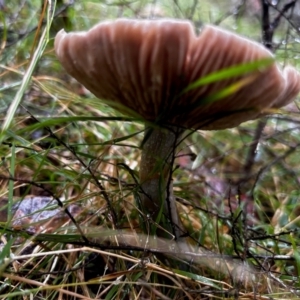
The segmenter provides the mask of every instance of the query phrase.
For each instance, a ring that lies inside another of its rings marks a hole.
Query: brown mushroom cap
[[[173,20],[134,20],[120,19],[116,21],[100,23],[86,32],[67,33],[61,30],[57,35],[55,41],[55,48],[58,58],[68,73],[74,77],[95,95],[102,99],[109,100],[109,105],[120,111],[128,113],[127,109],[137,113],[146,120],[177,125],[189,128],[212,129],[222,129],[236,126],[245,121],[259,117],[271,108],[278,108],[287,104],[294,99],[300,90],[300,77],[294,68],[288,67],[281,71],[275,63],[262,70],[253,73],[208,84],[192,90],[186,93],[181,93],[189,84],[212,73],[232,66],[266,58],[272,58],[272,54],[261,45],[232,33],[213,26],[206,26],[197,37],[190,22]],[[248,82],[232,94],[212,103],[200,104],[202,100],[231,85],[245,79],[249,78]]]

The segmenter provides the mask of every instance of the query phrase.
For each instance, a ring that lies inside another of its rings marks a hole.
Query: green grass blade
[[[255,79],[255,76],[251,76],[240,80],[239,81],[232,84],[217,92],[210,95],[205,98],[201,99],[194,104],[192,108],[195,108],[201,105],[210,104],[216,102],[237,92],[242,88],[248,84],[254,79]]]
[[[202,78],[200,78],[194,82],[190,84],[182,91],[181,95],[182,95],[192,90],[202,86],[216,82],[234,77],[239,76],[265,68],[269,66],[274,62],[274,58],[266,58],[258,60],[255,61],[237,65],[224,69],[214,72]]]

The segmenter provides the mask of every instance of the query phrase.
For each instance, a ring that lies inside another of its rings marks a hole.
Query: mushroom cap
[[[198,37],[195,33],[192,25],[189,21],[167,20],[137,20],[120,19],[100,23],[86,32],[70,32],[60,31],[55,38],[55,50],[58,58],[68,73],[80,82],[98,98],[106,100],[109,105],[124,113],[137,114],[147,120],[189,128],[202,129],[222,129],[236,126],[245,121],[257,118],[275,108],[281,107],[292,101],[300,90],[300,76],[293,67],[286,67],[282,72],[275,62],[260,70],[214,82],[183,92],[188,85],[214,72],[234,66],[266,58],[273,58],[272,54],[260,44],[214,26],[205,26]],[[211,96],[234,84],[241,85],[233,93],[213,102],[205,101]]]

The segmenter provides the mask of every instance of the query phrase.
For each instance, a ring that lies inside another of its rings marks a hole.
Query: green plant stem
[[[143,147],[140,170],[140,180],[141,186],[140,201],[141,209],[148,218],[153,220],[155,222],[151,226],[151,235],[156,233],[160,236],[169,237],[173,236],[178,237],[178,233],[177,232],[180,226],[180,222],[177,213],[174,196],[173,197],[172,176],[171,178],[176,147],[183,130],[175,127],[154,128],[146,127],[145,134],[145,139]]]

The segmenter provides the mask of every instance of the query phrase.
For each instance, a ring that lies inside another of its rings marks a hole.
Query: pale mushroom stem
[[[181,137],[183,130],[179,128],[175,127],[154,128],[146,127],[140,169],[140,180],[141,186],[140,201],[141,209],[148,217],[154,221],[151,225],[151,233],[154,234],[157,228],[160,236],[167,236],[171,234],[178,238],[181,225],[178,215],[173,194],[172,176],[172,172],[175,152],[178,141]],[[164,233],[159,228],[165,228],[165,233]]]

